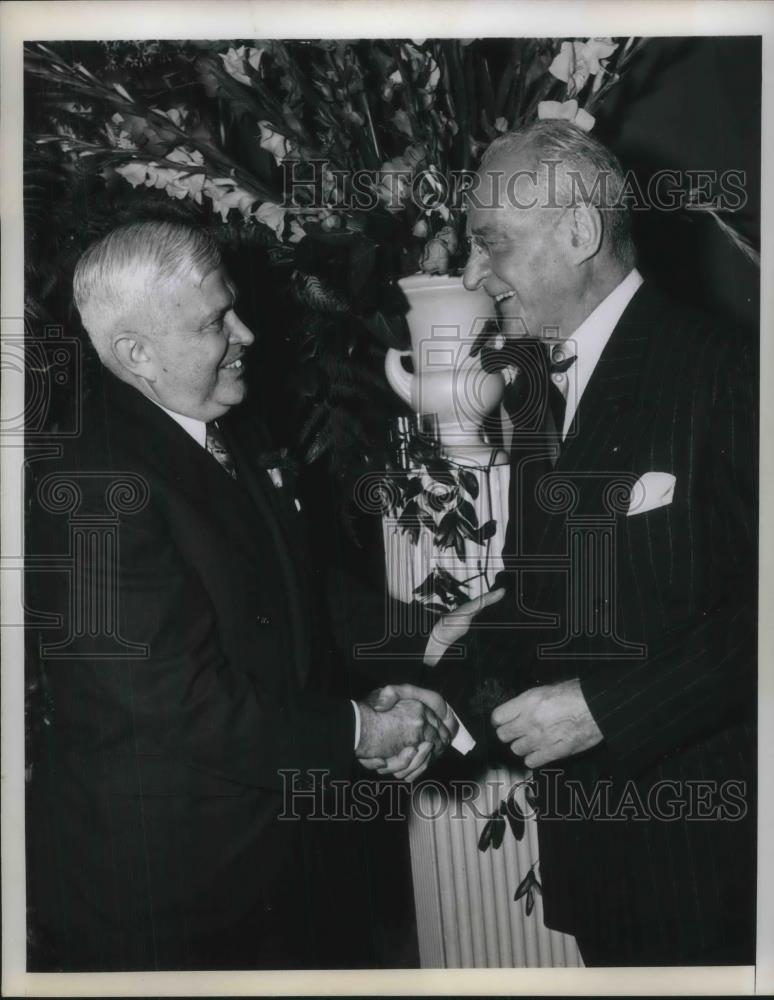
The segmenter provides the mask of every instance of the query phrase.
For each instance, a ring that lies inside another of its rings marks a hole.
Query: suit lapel
[[[233,413],[220,422],[224,440],[236,463],[238,479],[234,479],[191,436],[166,413],[138,391],[106,373],[105,378],[106,399],[117,412],[114,432],[140,438],[144,460],[155,465],[160,482],[167,482],[174,495],[184,496],[192,507],[205,515],[216,535],[231,552],[236,552],[262,569],[284,593],[283,606],[288,614],[296,680],[302,684],[306,678],[309,646],[309,623],[303,609],[303,585],[292,555],[293,536],[287,512],[283,514],[277,493],[265,470],[256,465],[256,456],[264,444],[248,433],[248,421],[244,415]],[[234,572],[240,572],[235,562]]]
[[[266,469],[257,462],[258,455],[266,449],[267,442],[257,432],[253,421],[247,422],[245,412],[233,411],[221,422],[224,439],[235,461],[237,472],[237,483],[253,504],[252,519],[258,514],[274,546],[279,576],[276,584],[283,586],[286,596],[285,606],[291,623],[290,633],[292,638],[298,680],[304,684],[309,661],[311,625],[305,610],[309,605],[309,589],[303,570],[303,547],[300,536],[301,526],[286,489],[275,487]]]
[[[568,431],[555,468],[544,477],[542,493],[558,492],[563,488],[577,497],[571,511],[545,512],[542,521],[542,531],[535,547],[541,555],[554,554],[566,529],[567,517],[575,510],[603,512],[598,499],[603,488],[618,477],[627,478],[634,439],[652,414],[641,396],[641,386],[647,382],[646,370],[654,361],[648,351],[653,310],[649,289],[643,284],[632,298],[613,332],[587,385]],[[546,573],[541,591],[552,582],[556,574]]]

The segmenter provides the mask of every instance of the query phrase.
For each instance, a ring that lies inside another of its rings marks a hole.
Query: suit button
[[[267,616],[263,615],[259,615],[256,619],[256,623],[263,626],[271,624],[271,618]]]

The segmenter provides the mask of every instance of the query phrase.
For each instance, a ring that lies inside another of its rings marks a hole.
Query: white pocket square
[[[672,502],[677,477],[671,474],[662,472],[647,472],[640,477],[632,488],[627,516],[638,515],[669,504]]]

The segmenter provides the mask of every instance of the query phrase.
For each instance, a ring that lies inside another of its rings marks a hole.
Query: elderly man
[[[28,891],[38,969],[91,970],[315,967],[338,959],[319,950],[321,928],[309,911],[306,860],[316,849],[314,831],[286,816],[296,810],[282,798],[289,781],[302,791],[319,772],[347,780],[358,757],[372,767],[408,746],[421,762],[443,751],[457,727],[441,698],[418,691],[435,711],[413,698],[374,709],[379,698],[354,703],[316,691],[313,606],[293,499],[254,459],[267,445],[248,413],[238,409],[246,394],[244,358],[255,338],[236,313],[236,290],[223,267],[218,249],[205,235],[179,223],[144,222],[118,228],[86,250],[73,278],[76,305],[104,368],[103,386],[85,401],[82,432],[54,463],[43,463],[30,491],[29,552],[76,559],[76,573],[42,573],[29,581],[29,606],[52,615],[31,652],[33,687],[39,692],[43,721],[30,784]],[[105,544],[73,545],[67,531],[85,524],[110,527]],[[336,900],[323,920],[335,927]]]
[[[546,925],[576,935],[586,964],[734,964],[754,961],[755,869],[754,826],[756,643],[756,383],[751,351],[737,331],[720,329],[663,296],[639,275],[622,195],[624,179],[619,162],[600,143],[570,123],[543,121],[491,144],[470,195],[468,221],[471,249],[464,280],[468,288],[482,287],[496,300],[515,363],[510,402],[513,416],[511,515],[506,549],[505,598],[484,612],[467,638],[464,667],[441,661],[442,691],[479,742],[502,747],[534,770]]]

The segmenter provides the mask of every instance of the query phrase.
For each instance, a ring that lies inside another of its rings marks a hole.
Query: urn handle
[[[415,376],[406,371],[401,362],[402,357],[412,357],[412,350],[400,351],[394,348],[388,348],[385,359],[385,374],[392,389],[407,405],[412,406],[412,384]]]

